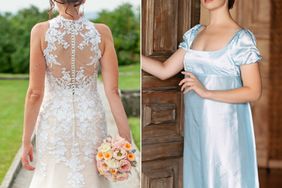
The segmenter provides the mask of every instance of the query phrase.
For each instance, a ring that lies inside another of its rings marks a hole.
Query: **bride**
[[[131,142],[130,132],[126,115],[118,91],[118,64],[112,36],[110,29],[105,24],[94,24],[85,18],[79,11],[81,5],[85,3],[85,0],[50,0],[51,10],[56,5],[59,11],[59,15],[47,21],[36,24],[31,30],[30,49],[30,79],[25,101],[24,128],[22,139],[23,150],[22,155],[22,166],[29,171],[35,169],[30,188],[80,188],[101,187],[106,188],[110,184],[98,175],[95,163],[95,153],[97,148],[107,134],[106,129],[105,113],[97,89],[97,78],[99,65],[100,66],[106,95],[110,105],[120,136]],[[33,147],[31,141],[31,137],[34,131],[36,135],[36,154],[37,162],[34,168],[30,163],[33,159]]]

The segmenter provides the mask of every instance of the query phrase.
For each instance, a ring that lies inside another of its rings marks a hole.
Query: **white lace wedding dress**
[[[98,174],[95,165],[95,151],[106,135],[107,131],[105,116],[105,112],[97,90],[97,78],[99,62],[101,55],[99,47],[100,40],[100,35],[95,28],[95,25],[84,17],[74,20],[67,19],[59,15],[49,21],[49,27],[46,33],[45,38],[48,46],[44,50],[44,54],[46,62],[45,85],[44,97],[37,120],[35,133],[36,135],[36,166],[30,186],[30,188],[107,188],[110,183]]]

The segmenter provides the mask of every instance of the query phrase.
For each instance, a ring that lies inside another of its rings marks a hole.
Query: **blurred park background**
[[[28,84],[29,60],[29,51],[30,33],[32,26],[39,22],[48,20],[49,1],[34,1],[34,5],[24,6],[25,2],[17,2],[12,0],[13,3],[2,4],[0,11],[0,108],[0,184],[10,165],[21,144],[21,140],[23,121],[24,100]],[[140,63],[139,59],[140,15],[139,5],[129,0],[125,1],[119,0],[109,4],[109,1],[102,2],[97,6],[91,2],[86,1],[85,8],[85,16],[92,21],[96,23],[105,23],[111,28],[114,38],[115,47],[118,55],[119,65],[119,85],[127,113],[129,117],[129,121],[133,135],[134,141],[140,150],[140,124],[139,113]]]

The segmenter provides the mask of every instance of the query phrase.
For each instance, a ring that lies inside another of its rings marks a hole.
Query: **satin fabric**
[[[259,188],[255,141],[250,103],[238,103],[234,104],[221,102],[213,100],[204,99],[199,96],[193,91],[184,94],[185,114],[184,141],[184,160],[183,188]],[[214,51],[201,51],[190,49],[191,44],[202,26],[198,24],[184,34],[183,41],[178,46],[186,51],[184,59],[184,69],[193,73],[208,90],[227,90],[242,87],[240,67],[249,64],[258,62],[261,58],[257,48],[254,35],[247,29],[241,29],[236,32],[224,48]]]

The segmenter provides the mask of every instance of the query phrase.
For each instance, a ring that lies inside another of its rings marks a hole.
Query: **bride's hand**
[[[191,90],[194,90],[200,97],[205,98],[206,98],[208,91],[197,78],[197,77],[190,72],[186,71],[187,72],[184,71],[180,72],[186,76],[186,77],[180,81],[179,85],[183,85],[181,87],[181,91],[185,91],[183,92],[185,93]]]
[[[34,170],[35,168],[29,164],[31,163],[29,162],[33,161],[33,146],[31,142],[27,143],[23,143],[22,157],[21,158],[23,168],[25,168],[27,170]]]
[[[123,138],[131,144],[131,137],[130,133],[121,132],[119,133],[120,137],[122,137]]]

